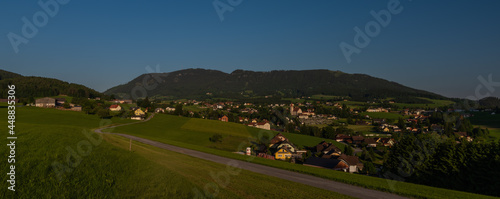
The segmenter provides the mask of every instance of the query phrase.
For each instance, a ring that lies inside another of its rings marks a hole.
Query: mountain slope
[[[170,96],[176,98],[205,98],[207,93],[212,93],[212,97],[220,97],[235,98],[272,95],[276,95],[284,97],[295,97],[308,96],[319,94],[341,96],[348,96],[353,99],[364,100],[368,99],[392,97],[396,98],[419,97],[423,97],[435,99],[445,99],[445,97],[432,93],[407,87],[400,84],[362,74],[349,74],[338,71],[320,70],[288,71],[280,71],[260,72],[237,70],[229,74],[220,71],[200,69],[188,69],[167,73],[145,74],[138,77],[126,84],[117,86],[105,91],[105,94],[114,94],[119,96],[128,95],[137,87],[152,88],[147,90],[148,96],[160,95],[163,96]]]
[[[29,98],[44,97],[62,95],[66,95],[76,97],[89,97],[93,98],[94,97],[103,96],[103,94],[82,85],[70,83],[63,81],[51,78],[37,77],[32,77],[24,76],[14,73],[2,70],[0,70],[0,88],[7,88],[7,85],[12,85],[12,84],[16,86],[15,93],[16,98],[20,99],[24,98],[29,99]],[[7,89],[0,89],[0,98],[6,98],[8,94],[7,93]]]
[[[22,77],[22,75],[15,73],[3,70],[0,69],[0,80],[13,78]]]

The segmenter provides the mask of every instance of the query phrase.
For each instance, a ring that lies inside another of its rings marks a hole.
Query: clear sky
[[[85,85],[100,91],[125,83],[144,73],[148,73],[147,65],[154,69],[159,65],[159,72],[168,72],[188,68],[204,68],[220,70],[228,73],[238,69],[261,71],[321,69],[338,70],[349,73],[362,73],[400,83],[414,88],[426,90],[450,97],[464,97],[475,95],[475,88],[482,87],[481,93],[500,97],[500,85],[485,87],[477,77],[483,76],[486,80],[491,73],[493,82],[500,82],[500,1],[495,0],[485,1],[417,1],[401,0],[398,6],[394,0],[356,1],[240,0],[131,1],[63,0],[40,0],[50,4],[46,10],[35,1],[4,0],[0,2],[0,68],[25,75],[50,77]],[[350,56],[349,64],[340,46],[343,42],[359,50]],[[358,27],[365,35],[367,23],[370,31],[369,43],[357,37],[354,28]],[[370,12],[391,14],[390,22],[383,14],[383,26]],[[214,5],[214,1],[220,11],[219,15]],[[30,29],[30,25],[36,28],[37,32]],[[58,10],[52,5],[57,2]]]

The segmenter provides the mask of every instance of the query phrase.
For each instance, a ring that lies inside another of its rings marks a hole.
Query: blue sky
[[[400,12],[391,14],[391,21],[384,27],[379,24],[379,32],[373,33],[368,45],[358,48],[361,52],[352,54],[349,64],[338,44],[344,42],[355,47],[356,26],[366,33],[366,24],[373,24],[375,20],[370,11],[381,12],[389,10],[388,4],[398,2],[392,0],[370,1],[313,1],[279,0],[273,1],[255,0],[229,1],[225,0],[209,1],[97,1],[93,0],[60,2],[58,11],[52,16],[34,1],[5,0],[0,3],[0,68],[25,75],[50,77],[85,85],[100,91],[125,83],[142,74],[149,72],[146,67],[154,68],[159,65],[160,72],[168,72],[187,68],[204,68],[220,70],[228,73],[238,69],[261,71],[322,69],[337,70],[349,73],[362,73],[397,82],[410,87],[426,90],[450,97],[464,97],[476,95],[475,88],[482,87],[481,93],[500,97],[500,86],[487,91],[477,77],[492,75],[493,82],[500,82],[500,22],[499,1],[399,1]],[[24,25],[23,16],[32,24],[36,15],[38,32],[24,37],[22,29]],[[217,2],[232,10],[224,12],[222,22],[212,2]],[[17,43],[17,54],[11,42],[13,33],[26,39],[27,43]],[[42,0],[41,2],[58,2],[55,0]]]

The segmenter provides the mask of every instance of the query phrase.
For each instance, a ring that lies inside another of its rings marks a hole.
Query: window
[[[282,157],[283,156],[279,154],[278,157]]]

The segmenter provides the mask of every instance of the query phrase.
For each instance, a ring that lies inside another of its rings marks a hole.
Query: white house
[[[121,111],[122,109],[123,108],[119,105],[115,104],[113,105],[111,105],[109,109],[111,110],[109,111]]]

